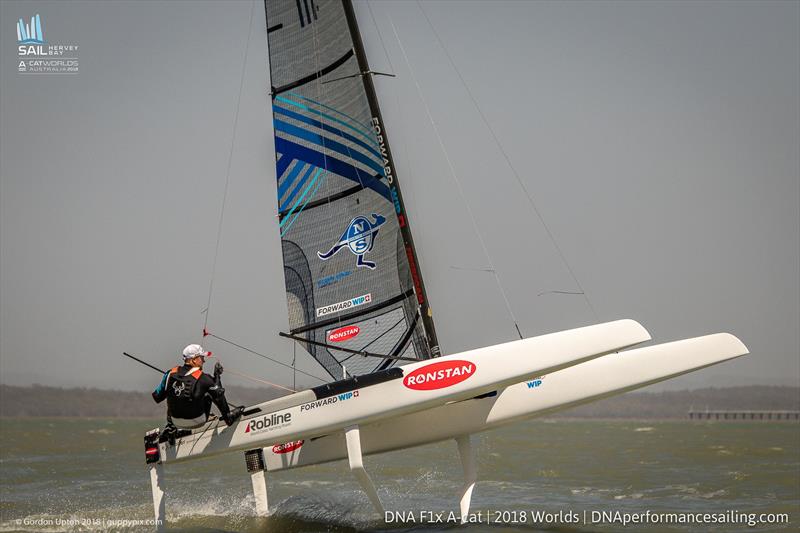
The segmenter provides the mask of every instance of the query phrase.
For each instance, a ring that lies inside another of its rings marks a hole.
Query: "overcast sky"
[[[752,355],[669,382],[670,387],[800,383],[800,2],[765,2],[468,2],[359,2],[356,6],[372,69],[397,75],[376,80],[440,340],[446,354],[513,339],[517,336],[494,276],[480,271],[493,263],[523,334],[529,336],[623,317],[641,321],[657,343],[726,330],[746,342]],[[210,331],[287,363],[292,361],[293,344],[276,336],[287,324],[277,221],[266,40],[262,2],[24,2],[0,1],[0,377],[3,383],[72,385],[151,390],[156,374],[119,356],[124,349],[165,368],[174,364],[183,345],[201,338],[229,159],[230,180],[209,314]],[[15,21],[40,13],[48,42],[79,44],[79,74],[38,76],[18,74]],[[210,340],[229,369],[289,384],[292,374],[240,349]],[[589,299],[547,291],[577,291],[575,283],[495,141],[493,131]],[[298,348],[298,368],[323,376],[313,360]],[[484,255],[469,210],[490,254]]]

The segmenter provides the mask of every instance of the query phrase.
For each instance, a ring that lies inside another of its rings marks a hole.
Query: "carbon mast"
[[[380,150],[383,157],[386,177],[391,191],[410,268],[416,295],[420,308],[420,313],[428,344],[432,357],[440,356],[440,349],[433,321],[432,312],[425,289],[420,266],[417,257],[410,226],[407,216],[394,166],[385,126],[381,113],[370,69],[351,0],[342,0],[346,18],[354,46],[354,50],[372,116],[371,120],[380,146]]]

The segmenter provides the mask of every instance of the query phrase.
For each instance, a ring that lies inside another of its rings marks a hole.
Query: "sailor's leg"
[[[251,476],[251,480],[255,499],[256,509],[256,515],[264,517],[269,515],[266,479],[266,471],[263,453],[263,449],[259,448],[245,452],[245,457],[247,469]]]
[[[164,469],[163,464],[159,463],[150,464],[150,474],[152,494],[156,524],[156,531],[164,531],[166,526],[165,503]]]
[[[216,405],[220,412],[221,417],[224,418],[230,413],[230,408],[227,402],[226,398],[224,394],[224,389],[221,388],[209,393],[214,404]],[[209,407],[210,410],[210,404]]]
[[[356,425],[345,428],[345,434],[350,468],[353,473],[375,508],[382,516],[384,513],[384,509],[374,486],[363,465],[359,427]]]
[[[475,484],[477,475],[475,457],[475,451],[469,434],[455,438],[456,440],[464,474],[465,480],[461,493],[460,504],[461,517],[462,523],[466,522],[469,512],[472,494]]]
[[[244,411],[244,407],[236,407],[233,409],[230,408],[225,396],[224,389],[220,386],[212,393],[211,391],[213,401],[220,411],[221,417],[230,427],[241,415]]]

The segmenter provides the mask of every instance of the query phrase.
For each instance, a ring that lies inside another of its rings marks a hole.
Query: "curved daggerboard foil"
[[[370,76],[361,74],[368,70],[351,5],[340,0],[265,0],[276,155],[277,190],[290,334],[312,342],[303,344],[334,380],[353,375],[369,374],[402,362],[336,350],[340,348],[413,359],[428,359],[439,352],[407,222]]]

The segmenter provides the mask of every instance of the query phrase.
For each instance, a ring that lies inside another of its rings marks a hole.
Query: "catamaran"
[[[279,333],[298,342],[329,376],[328,383],[249,407],[231,427],[214,418],[198,429],[169,436],[157,428],[145,434],[145,459],[149,468],[156,521],[165,524],[164,466],[226,453],[243,452],[253,488],[257,515],[268,516],[267,473],[345,459],[376,511],[383,513],[383,505],[362,460],[363,456],[453,439],[462,462],[465,482],[458,497],[462,521],[467,519],[476,478],[473,434],[642,387],[749,353],[735,336],[722,333],[651,346],[628,349],[650,340],[649,332],[634,320],[617,320],[442,356],[408,217],[373,80],[351,0],[264,0],[271,84],[269,89],[274,129],[276,192],[290,330]]]

